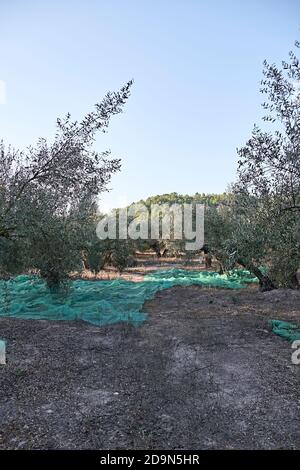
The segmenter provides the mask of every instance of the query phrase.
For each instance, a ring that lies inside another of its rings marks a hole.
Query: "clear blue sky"
[[[108,135],[100,135],[96,143],[96,150],[111,149],[114,156],[122,157],[123,167],[121,173],[113,177],[110,194],[104,196],[103,205],[115,206],[157,194],[176,191],[180,193],[209,192],[222,192],[234,178],[237,158],[236,147],[241,146],[249,136],[254,122],[259,123],[261,115],[259,87],[263,61],[266,57],[270,62],[279,62],[286,57],[295,40],[300,38],[300,2],[296,0],[242,0],[238,1],[166,0],[30,1],[0,0],[0,79],[6,83],[6,104],[0,104],[0,138],[21,148],[33,143],[41,136],[51,139],[54,135],[56,118],[70,111],[74,119],[79,119],[109,90],[116,90],[131,77],[135,80],[132,95],[122,115],[113,119]]]

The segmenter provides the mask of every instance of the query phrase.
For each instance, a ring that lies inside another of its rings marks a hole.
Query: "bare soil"
[[[154,300],[147,302],[145,307],[149,314],[148,320],[140,327],[123,324],[100,328],[83,322],[61,322],[37,321],[0,318],[0,336],[8,341],[8,364],[0,367],[0,449],[249,449],[300,448],[299,414],[300,410],[300,367],[291,363],[291,344],[271,332],[268,319],[275,318],[299,322],[300,291],[275,291],[263,294],[252,288],[236,291],[195,287],[178,287],[159,292]]]

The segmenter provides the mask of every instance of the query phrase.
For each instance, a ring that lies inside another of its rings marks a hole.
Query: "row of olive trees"
[[[111,177],[120,167],[120,160],[109,158],[109,153],[98,154],[91,149],[97,131],[105,132],[113,115],[120,113],[129,96],[132,82],[128,82],[119,92],[107,94],[103,101],[80,122],[72,122],[69,115],[57,122],[58,129],[54,143],[50,146],[44,139],[40,139],[36,147],[31,147],[22,153],[0,144],[0,275],[10,275],[30,269],[38,270],[50,285],[58,285],[67,278],[70,271],[80,269],[83,261],[91,270],[97,271],[107,263],[113,264],[121,269],[125,267],[135,249],[141,248],[142,244],[120,241],[99,241],[94,233],[97,220],[96,197],[105,189]],[[299,61],[293,52],[290,57],[281,68],[265,63],[262,91],[266,96],[266,101],[263,105],[269,114],[264,119],[275,126],[274,132],[264,132],[255,125],[251,138],[239,152],[238,181],[231,188],[227,196],[221,195],[212,199],[200,194],[191,197],[175,194],[159,196],[146,202],[191,202],[207,202],[205,242],[218,261],[222,272],[238,264],[247,268],[258,278],[262,289],[266,290],[281,286],[294,287],[298,285],[296,275],[300,262],[299,212],[300,208],[300,97],[299,93],[300,73]],[[174,253],[182,251],[182,244],[171,242],[163,246],[156,240],[148,240],[148,244],[160,253],[165,250]]]
[[[237,265],[243,266],[252,272],[258,279],[262,290],[269,290],[278,287],[298,287],[297,272],[300,265],[300,152],[300,96],[299,92],[300,76],[299,62],[294,53],[290,53],[289,62],[284,62],[281,69],[265,62],[261,92],[267,96],[263,106],[268,113],[264,119],[274,125],[274,132],[266,132],[255,126],[251,137],[243,148],[239,149],[238,180],[229,190],[227,195],[212,195],[213,198],[198,194],[194,196],[182,196],[175,193],[153,197],[141,202],[149,206],[153,203],[159,203],[206,202],[205,233],[206,246],[217,259],[221,273]],[[108,258],[108,261],[124,267],[128,260],[128,252],[133,253],[135,249],[153,248],[159,255],[163,253],[174,254],[182,253],[185,245],[179,241],[150,240],[128,244],[120,242],[100,242],[96,239],[87,250],[89,258],[97,261],[98,270]]]

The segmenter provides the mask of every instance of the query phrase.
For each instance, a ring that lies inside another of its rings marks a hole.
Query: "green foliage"
[[[38,270],[51,286],[60,284],[67,277],[69,272],[81,266],[80,255],[90,235],[91,220],[96,213],[95,198],[107,187],[112,175],[120,169],[120,159],[109,159],[110,152],[96,153],[91,148],[98,131],[105,132],[113,115],[121,113],[123,107],[129,96],[132,82],[128,82],[119,92],[108,93],[100,103],[96,104],[95,110],[86,115],[81,122],[72,122],[69,114],[63,119],[57,119],[57,132],[54,141],[50,146],[45,139],[40,139],[36,146],[21,152],[0,144],[0,270],[13,274],[31,269]]]
[[[153,196],[149,197],[145,200],[138,201],[148,207],[152,205],[157,204],[161,205],[164,204],[190,204],[194,203],[203,204],[207,206],[217,206],[222,203],[226,200],[226,193],[218,194],[214,194],[196,193],[193,195],[182,195],[175,192],[173,193]]]
[[[262,92],[267,95],[267,100],[262,106],[271,113],[264,118],[275,125],[275,132],[264,132],[255,126],[251,137],[243,148],[239,149],[238,181],[231,189],[228,201],[224,208],[211,209],[206,212],[206,236],[211,250],[220,261],[228,268],[236,263],[242,264],[259,278],[261,289],[268,290],[277,287],[298,287],[296,272],[300,265],[300,233],[299,229],[300,201],[300,98],[295,82],[300,80],[299,60],[291,52],[289,63],[283,63],[282,71],[274,65],[265,64]],[[261,265],[267,266],[268,272],[264,272],[260,269]]]
[[[94,223],[91,231],[89,240],[85,243],[85,248],[81,254],[86,268],[96,274],[101,270],[108,266],[116,268],[120,273],[127,267],[135,265],[135,262],[133,257],[136,250],[136,244],[130,240],[118,240],[120,239],[112,240],[109,239],[105,240],[99,240],[96,235],[96,228]]]
[[[296,272],[300,264],[300,237],[299,226],[300,204],[300,99],[297,84],[300,79],[300,72],[299,61],[292,51],[288,62],[283,62],[281,69],[265,62],[264,73],[265,78],[262,82],[262,92],[267,98],[263,106],[268,113],[264,119],[276,125],[274,132],[264,132],[255,126],[251,137],[244,147],[239,150],[240,157],[238,171],[239,178],[234,191],[240,198],[244,196],[245,200],[255,200],[256,211],[246,210],[240,228],[245,231],[244,246],[239,248],[242,256],[253,253],[254,246],[262,259],[268,262],[270,269],[270,275],[276,286],[291,287],[296,287]],[[295,43],[298,48],[300,43]]]
[[[213,194],[197,193],[193,195],[182,195],[175,192],[174,193],[152,196],[145,200],[141,200],[137,203],[147,207],[150,213],[151,205],[171,207],[174,203],[183,206],[183,204],[205,204],[206,209],[218,207],[223,204],[226,203],[227,197],[226,193],[218,194]],[[143,251],[151,249],[156,252],[157,256],[162,256],[175,257],[184,254],[188,259],[193,257],[198,253],[192,252],[194,253],[185,250],[185,240],[178,240],[173,238],[173,234],[171,230],[171,239],[157,239],[139,240],[135,242],[136,249]]]

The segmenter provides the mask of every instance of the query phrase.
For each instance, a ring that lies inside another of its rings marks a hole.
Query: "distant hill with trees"
[[[189,204],[194,203],[203,204],[207,206],[217,206],[225,202],[228,197],[225,193],[218,194],[214,193],[208,193],[208,194],[196,192],[194,195],[183,195],[176,192],[170,193],[148,197],[147,199],[138,201],[138,202],[147,206],[151,206],[153,204],[175,204],[173,203],[182,204]]]

